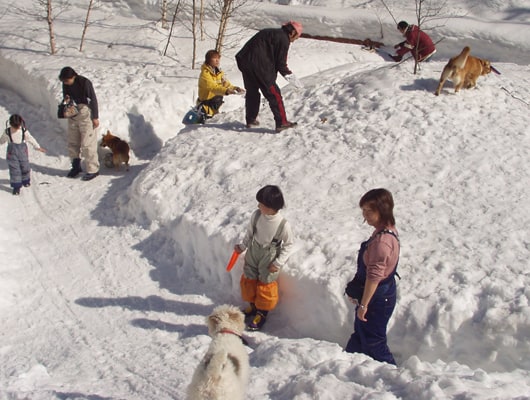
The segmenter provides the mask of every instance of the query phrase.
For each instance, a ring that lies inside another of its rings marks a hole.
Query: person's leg
[[[21,173],[21,182],[24,187],[30,186],[30,172],[31,170],[29,160],[28,149],[25,143],[20,146],[19,152],[19,157]]]
[[[253,125],[257,119],[258,113],[259,115],[261,96],[259,90],[259,86],[256,78],[254,74],[250,72],[246,71],[242,71],[244,86],[246,91],[245,96],[245,117],[247,125]]]
[[[85,160],[86,172],[89,174],[97,174],[99,171],[99,164],[96,132],[93,126],[90,109],[86,106],[84,107],[80,107],[80,114],[75,118],[79,118],[80,144],[80,149],[81,157]]]
[[[9,143],[8,146],[7,153],[6,157],[8,165],[10,180],[10,185],[13,189],[13,195],[19,194],[22,183],[22,174],[19,156],[17,149],[18,145]]]
[[[243,272],[240,279],[240,285],[242,300],[251,304],[255,304],[256,299],[257,283],[258,283],[257,279],[252,279],[248,277]]]
[[[362,352],[370,356],[376,360],[396,365],[393,355],[387,345],[387,326],[395,306],[396,302],[395,292],[393,295],[374,298],[371,300],[366,316],[367,322],[359,321],[361,332],[361,342]]]
[[[355,317],[354,327],[354,331],[350,337],[350,338],[345,348],[345,351],[351,353],[364,353],[362,350],[361,337],[362,329],[359,325],[359,321],[356,315]]]
[[[274,117],[276,127],[286,126],[289,123],[287,119],[282,96],[280,88],[275,83],[267,85],[261,82],[260,88],[264,96],[268,101],[269,105]]]
[[[67,146],[68,154],[71,160],[78,159],[80,158],[81,135],[78,124],[78,121],[72,118],[68,118]]]

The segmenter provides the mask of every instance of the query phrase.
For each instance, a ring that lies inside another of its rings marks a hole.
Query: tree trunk
[[[172,34],[176,19],[179,10],[180,2],[182,0],[179,0],[176,6],[175,11],[173,15],[170,31],[169,33],[167,42],[164,50],[163,55],[166,56],[167,52],[171,39]]]
[[[163,29],[168,29],[167,14],[167,8],[168,4],[167,0],[163,0],[161,10],[161,24]]]
[[[82,34],[80,46],[79,51],[82,52],[83,48],[84,41],[89,21],[89,18],[93,3],[93,0],[90,0],[88,7],[87,13],[86,17]]]
[[[232,10],[233,0],[224,0],[221,12],[219,27],[218,34],[216,41],[215,49],[220,53],[223,45],[227,26],[230,15],[231,17]]]
[[[53,24],[52,5],[52,0],[47,0],[47,21],[49,30],[50,44],[51,53],[52,55],[56,54],[56,43]]]
[[[192,35],[193,41],[192,62],[192,69],[196,68],[195,67],[196,56],[197,46],[197,37],[196,26],[197,22],[196,9],[196,0],[193,0],[192,3]]]
[[[199,20],[200,26],[200,40],[203,41],[204,39],[205,32],[204,29],[204,0],[200,0]]]

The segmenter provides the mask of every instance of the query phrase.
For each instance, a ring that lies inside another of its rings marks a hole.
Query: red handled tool
[[[240,254],[235,250],[234,250],[230,259],[227,265],[226,270],[227,272],[231,271],[231,270],[235,264]]]

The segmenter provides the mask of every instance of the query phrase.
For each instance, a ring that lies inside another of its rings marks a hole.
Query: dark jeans
[[[355,331],[351,336],[345,349],[346,352],[355,353],[362,353],[367,355],[378,361],[385,362],[396,365],[394,358],[387,345],[386,327],[396,305],[396,288],[395,281],[391,283],[378,287],[368,306],[366,317],[367,321],[364,322],[355,317],[354,327]]]

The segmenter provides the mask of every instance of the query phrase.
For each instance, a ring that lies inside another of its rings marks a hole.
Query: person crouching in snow
[[[418,26],[414,25],[410,25],[405,21],[400,21],[397,26],[397,28],[406,39],[406,40],[394,46],[397,51],[397,55],[391,57],[397,62],[401,61],[403,56],[408,52],[411,52],[415,60],[418,62],[426,61],[437,51],[431,38],[424,32],[420,30]]]
[[[26,187],[30,186],[30,170],[27,142],[31,143],[34,148],[42,152],[46,152],[46,150],[40,146],[36,140],[25,127],[25,123],[22,117],[17,114],[12,114],[6,124],[6,129],[0,137],[0,145],[8,141],[6,159],[8,163],[10,178],[10,184],[13,189],[12,194],[19,195],[22,186]]]
[[[198,85],[198,92],[197,107],[201,106],[206,119],[210,118],[219,112],[219,109],[223,103],[223,96],[232,94],[241,93],[245,91],[239,87],[233,85],[224,77],[224,73],[220,68],[220,53],[215,50],[209,50],[205,56],[205,61],[201,68]]]
[[[239,253],[246,251],[244,267],[240,282],[242,300],[250,303],[248,307],[243,311],[247,320],[247,330],[260,330],[264,325],[268,312],[275,308],[279,300],[278,279],[280,269],[284,266],[292,251],[293,245],[293,235],[290,225],[283,217],[280,211],[285,205],[283,195],[279,187],[272,185],[266,185],[257,192],[258,209],[253,213],[242,243],[235,245],[234,250]]]

